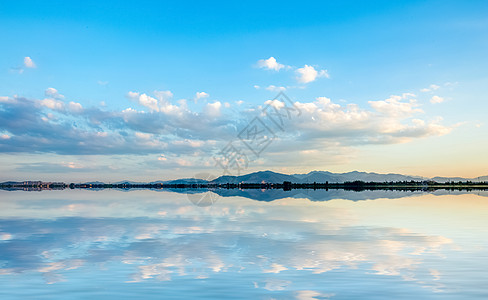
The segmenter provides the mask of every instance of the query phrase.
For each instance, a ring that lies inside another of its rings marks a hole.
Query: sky
[[[486,121],[488,86],[488,1],[320,1],[286,2],[282,1],[206,2],[120,1],[0,1],[0,180],[115,181],[123,180],[148,181],[192,177],[203,172],[216,176],[267,170],[292,174],[320,170],[336,172],[360,171],[428,176],[453,176],[476,177],[488,174],[488,131]]]

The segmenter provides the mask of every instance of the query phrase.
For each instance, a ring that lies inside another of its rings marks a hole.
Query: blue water
[[[0,191],[0,299],[293,299],[488,299],[488,196],[472,194],[413,194],[397,197],[393,194],[378,198],[364,192],[364,199],[335,199],[329,196],[323,202],[297,196],[272,200],[260,201],[237,196],[219,197],[208,206],[197,206],[183,193],[146,191],[69,191],[17,192]]]

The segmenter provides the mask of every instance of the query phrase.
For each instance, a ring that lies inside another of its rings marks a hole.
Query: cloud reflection
[[[373,226],[359,222],[357,211],[346,206],[330,205],[291,198],[270,202],[259,202],[238,198],[229,198],[211,207],[202,208],[190,205],[182,200],[184,196],[167,193],[159,194],[142,192],[130,193],[117,193],[113,199],[103,197],[96,200],[83,200],[89,192],[82,192],[71,200],[61,201],[63,193],[16,194],[21,196],[30,195],[29,199],[12,203],[11,199],[5,199],[0,202],[15,218],[3,217],[0,221],[0,274],[5,275],[38,273],[50,284],[67,280],[81,270],[99,272],[96,266],[107,265],[126,274],[125,282],[165,282],[179,279],[204,280],[222,280],[219,274],[225,274],[234,280],[249,276],[248,285],[269,291],[294,291],[297,299],[329,298],[332,291],[296,290],[296,276],[322,281],[325,274],[332,272],[359,272],[372,278],[388,276],[436,291],[445,290],[441,266],[431,262],[442,260],[454,251],[460,251],[451,238],[388,226]],[[45,207],[45,214],[39,213],[37,218],[26,218],[39,207]]]

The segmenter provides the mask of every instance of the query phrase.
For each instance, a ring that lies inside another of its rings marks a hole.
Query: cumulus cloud
[[[138,98],[138,102],[139,104],[148,108],[152,111],[159,111],[159,109],[158,100],[145,94],[141,94]]]
[[[23,74],[25,70],[24,68],[36,68],[36,65],[33,60],[29,57],[24,57],[23,63],[24,62],[23,66],[19,66],[13,67],[10,68],[10,72],[21,74]]]
[[[441,96],[434,95],[430,100],[431,103],[436,104],[444,102],[444,98],[440,97]]]
[[[307,83],[315,81],[317,78],[322,77],[328,78],[330,77],[327,71],[328,70],[316,70],[313,66],[305,65],[305,66],[296,70],[296,74],[297,76],[296,78],[298,82],[303,83]]]
[[[213,103],[208,103],[205,108],[205,114],[211,117],[218,117],[221,113],[221,108],[222,106],[221,102],[217,101]]]
[[[151,139],[152,138],[152,134],[140,132],[135,132],[135,136],[140,139],[147,140]]]
[[[286,91],[286,88],[282,86],[268,85],[270,86],[266,87],[266,90],[274,92],[277,92]]]
[[[406,93],[400,96],[398,95],[393,95],[389,98],[385,100],[375,101],[369,101],[368,103],[377,111],[386,115],[397,118],[402,118],[409,117],[416,113],[422,113],[423,111],[418,107],[419,105],[416,100],[414,94]]]
[[[267,59],[262,59],[257,62],[257,66],[264,69],[278,71],[281,69],[285,68],[285,65],[278,63],[276,59],[273,57],[271,57]]]
[[[24,57],[24,66],[27,68],[36,68],[36,64],[34,62],[31,58],[31,57],[26,56],[28,57]]]
[[[64,95],[60,94],[57,89],[50,87],[45,90],[45,96],[50,98],[57,99],[63,99],[65,98]]]
[[[129,91],[127,94],[127,97],[133,100],[137,100],[138,96],[139,98],[140,93],[136,92]]]
[[[188,160],[181,158],[175,160],[176,163],[181,166],[188,167],[192,166],[192,162]]]
[[[167,90],[168,91],[154,91],[154,95],[162,102],[169,102],[173,97],[173,93],[171,91]]]
[[[62,101],[49,98],[42,100],[40,102],[41,105],[53,110],[63,110],[64,108],[64,102],[62,102]]]
[[[195,96],[196,99],[199,100],[197,99],[208,98],[209,96],[209,94],[205,92],[197,92]]]
[[[436,90],[440,88],[440,86],[433,84],[431,84],[428,88],[424,88],[419,91],[426,93],[427,92],[431,92]]]
[[[151,145],[139,145],[131,136],[112,129],[121,123],[120,113],[106,112],[93,108],[86,110],[80,110],[81,105],[73,102],[70,108],[78,111],[77,115],[71,115],[71,111],[65,107],[63,102],[53,99],[46,99],[39,101],[22,98],[14,98],[10,102],[0,104],[0,126],[12,134],[8,142],[0,142],[0,152],[46,152],[62,154],[111,154],[155,152],[157,146]],[[55,110],[56,115],[47,112],[46,109]],[[165,146],[163,141],[159,141],[159,149]],[[106,127],[106,132],[100,133],[102,127]]]
[[[141,94],[137,92],[130,91],[127,95],[129,98],[138,103],[138,104],[147,108],[152,112],[158,112],[164,110],[171,109],[169,102],[173,95],[171,91],[155,91],[154,93],[155,97],[152,97],[144,93]]]
[[[75,113],[79,113],[79,112],[83,111],[83,106],[79,103],[71,101],[70,101],[68,105],[69,110]]]
[[[220,140],[227,140],[236,136],[236,125],[240,125],[241,119],[234,120],[234,116],[223,116],[221,112],[222,107],[227,107],[231,105],[218,101],[209,103],[199,111],[190,111],[183,99],[175,103],[171,102],[172,93],[168,91],[155,92],[153,96],[144,93],[130,92],[127,95],[131,100],[143,106],[143,110],[131,108],[120,110],[107,110],[102,107],[83,107],[80,103],[49,98],[38,100],[19,97],[0,97],[0,134],[4,135],[0,141],[0,152],[29,152],[67,154],[146,154],[157,153],[164,149],[171,153],[182,155],[193,155],[195,144],[202,140],[211,141],[216,137]],[[215,143],[205,143],[198,149],[209,155],[216,146]],[[172,144],[172,140],[189,139],[192,143]]]
[[[199,101],[197,100],[208,98],[209,96],[209,94],[205,92],[198,92],[195,94],[194,101],[196,103]]]
[[[189,109],[185,101],[171,102],[172,92],[164,91],[152,95],[136,92],[128,92],[127,97],[141,105],[142,109],[107,110],[102,107],[83,107],[80,103],[50,98],[35,100],[18,97],[0,97],[0,152],[29,152],[67,154],[159,154],[164,150],[166,160],[158,159],[162,163],[183,167],[204,164],[204,157],[210,157],[238,135],[251,119],[259,114],[259,110],[268,105],[278,111],[284,109],[285,103],[276,99],[264,102],[262,106],[252,110],[223,113],[223,108],[231,106],[219,101],[208,103],[199,111]],[[342,161],[354,153],[352,149],[360,145],[404,143],[419,138],[448,134],[454,126],[445,126],[441,118],[426,117],[414,94],[394,95],[382,100],[369,101],[367,107],[351,104],[337,103],[326,97],[318,97],[310,101],[298,101],[293,103],[301,112],[301,116],[287,119],[287,130],[268,149],[270,154],[265,161],[280,160],[290,160],[290,165],[305,155]],[[242,105],[243,101],[236,101],[236,106]],[[175,158],[183,159],[178,163]]]
[[[423,120],[416,116],[424,114],[412,94],[392,95],[388,99],[368,102],[372,109],[364,109],[355,104],[348,104],[344,106],[333,102],[327,97],[319,97],[313,102],[296,102],[295,105],[303,112],[300,120],[293,123],[294,127],[300,132],[300,140],[304,149],[317,149],[312,144],[322,141],[333,140],[344,146],[372,144],[383,144],[404,143],[416,138],[444,135],[450,132],[453,127],[443,126],[440,117],[429,120]],[[311,144],[309,148],[307,143]]]
[[[12,101],[12,99],[8,97],[4,96],[0,96],[0,103],[3,103],[1,102],[6,103]]]

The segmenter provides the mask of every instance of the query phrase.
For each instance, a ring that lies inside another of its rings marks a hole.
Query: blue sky
[[[267,105],[279,105],[270,101],[282,90],[302,112],[299,118],[288,120],[287,126],[258,157],[249,157],[244,173],[266,169],[288,173],[307,172],[313,170],[395,172],[426,176],[478,176],[488,174],[485,154],[488,149],[486,121],[487,103],[488,3],[481,1],[383,1],[254,2],[230,3],[225,2],[87,1],[77,3],[57,1],[5,1],[0,4],[0,35],[3,41],[0,58],[0,180],[15,179],[119,180],[123,179],[150,180],[189,176],[202,170],[219,176],[222,171],[212,158],[230,142],[237,139],[238,134]]]

